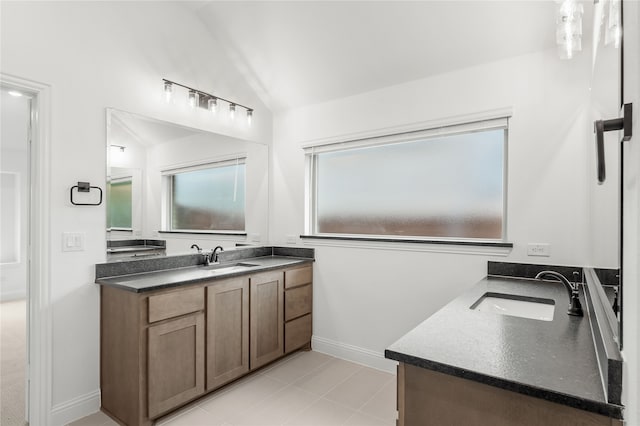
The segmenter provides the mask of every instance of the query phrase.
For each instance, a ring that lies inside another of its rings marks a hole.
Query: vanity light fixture
[[[198,101],[198,93],[194,90],[189,90],[188,97],[188,101],[189,105],[191,108],[195,108],[199,102]]]
[[[208,110],[212,112],[214,115],[217,111],[217,98],[213,97],[209,99],[208,98],[207,107],[208,105]]]
[[[173,85],[172,83],[168,81],[164,81],[164,94],[165,100],[167,103],[171,102],[173,89]]]
[[[558,46],[558,52],[561,59],[571,59],[575,53],[582,50],[581,42],[582,36],[582,16],[584,12],[584,6],[575,0],[563,0],[558,2],[559,5],[556,16],[556,42]]]
[[[605,27],[604,36],[604,44],[607,45],[613,44],[614,48],[619,48],[622,36],[621,11],[621,0],[608,0],[608,6],[607,17],[604,23]]]
[[[165,79],[163,79],[164,96],[166,101],[170,102],[173,96],[173,87],[178,86],[188,90],[188,102],[191,107],[195,109],[197,107],[208,109],[214,115],[218,110],[220,100],[229,104],[229,116],[231,120],[235,120],[236,111],[238,107],[246,109],[247,124],[250,126],[252,122],[253,114],[253,109],[244,105],[211,94],[203,91],[199,90]]]

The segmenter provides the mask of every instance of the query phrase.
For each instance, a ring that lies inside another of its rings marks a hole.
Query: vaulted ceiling
[[[555,19],[556,3],[552,1],[477,1],[204,1],[189,5],[216,38],[222,42],[236,66],[266,103],[275,110],[323,102],[483,63],[555,47]]]

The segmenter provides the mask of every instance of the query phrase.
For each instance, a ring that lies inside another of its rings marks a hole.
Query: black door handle
[[[623,130],[623,136],[621,142],[630,140],[632,135],[632,103],[624,104],[622,110],[622,118],[619,118],[607,120],[598,120],[594,122],[594,132],[596,136],[597,168],[597,173],[598,183],[603,183],[606,178],[605,162],[604,139],[604,132],[620,130]]]

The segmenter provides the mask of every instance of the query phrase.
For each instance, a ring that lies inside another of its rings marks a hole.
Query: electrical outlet
[[[286,238],[286,243],[291,244],[296,244],[297,242],[297,236],[295,235],[287,235]]]
[[[527,255],[529,256],[550,257],[550,244],[546,243],[529,243],[527,247]]]

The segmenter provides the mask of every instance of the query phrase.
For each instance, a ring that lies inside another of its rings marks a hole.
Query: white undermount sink
[[[203,266],[204,269],[208,270],[210,274],[214,275],[215,274],[222,274],[236,272],[244,271],[251,268],[258,266],[258,265],[246,263],[238,263],[234,264],[227,264],[229,265],[221,264],[215,264]]]
[[[486,293],[470,308],[483,312],[519,317],[544,321],[552,321],[554,314],[554,301],[549,299],[541,299],[517,296],[513,295],[496,293]]]

